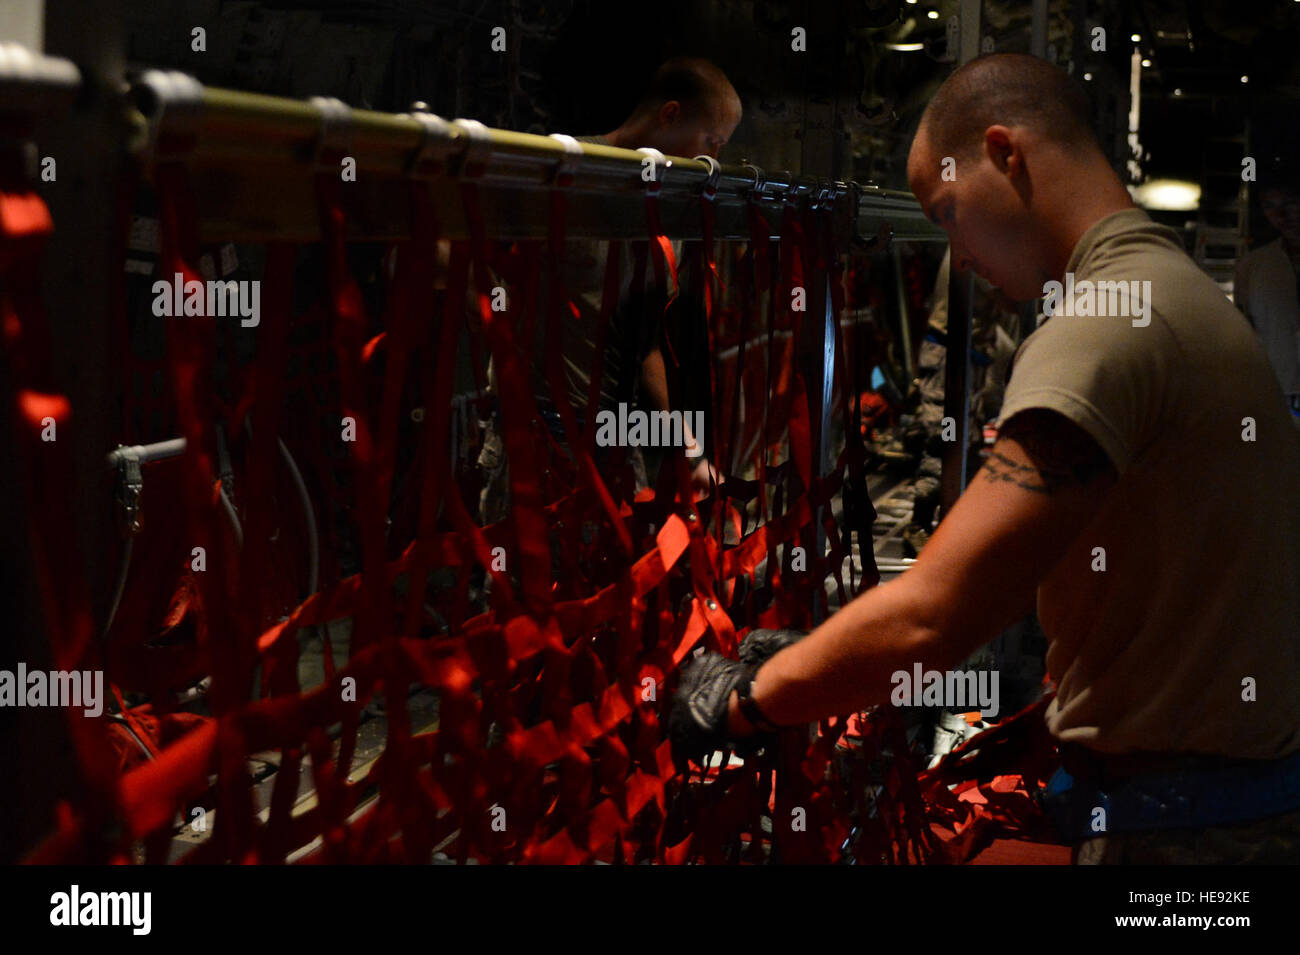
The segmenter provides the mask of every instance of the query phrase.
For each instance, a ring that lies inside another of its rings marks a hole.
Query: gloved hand
[[[754,751],[766,741],[768,734],[759,734],[738,743],[728,740],[727,723],[730,696],[744,678],[754,672],[774,654],[805,637],[808,632],[788,629],[758,629],[746,635],[739,649],[739,661],[730,660],[715,653],[706,653],[690,661],[684,669],[668,720],[675,763],[679,771],[685,771],[689,759],[701,764],[713,752],[731,745],[744,751]]]
[[[747,634],[740,644],[738,654],[741,662],[758,667],[777,653],[807,636],[807,631],[788,629],[756,629]]]
[[[685,666],[669,716],[669,729],[674,762],[679,772],[687,772],[689,759],[700,765],[715,751],[727,746],[727,720],[731,693],[752,670],[752,666],[709,652],[693,659]]]

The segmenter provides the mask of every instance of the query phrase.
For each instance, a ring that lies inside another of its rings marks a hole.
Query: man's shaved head
[[[994,125],[1028,127],[1044,140],[1066,147],[1101,149],[1091,124],[1091,105],[1085,90],[1066,73],[1046,60],[1029,55],[1004,53],[979,56],[953,72],[928,104],[921,121],[937,154],[961,159],[982,148],[986,129]]]
[[[948,233],[954,269],[975,271],[1016,299],[1029,300],[1040,296],[1044,281],[1059,277],[1079,237],[1100,217],[1132,206],[1132,199],[1111,166],[1092,129],[1088,96],[1064,71],[1042,59],[1021,54],[994,54],[976,58],[952,73],[927,105],[909,155],[907,179],[925,214]]]
[[[663,63],[655,72],[646,91],[638,102],[635,114],[656,113],[664,103],[675,100],[681,104],[688,118],[694,118],[711,105],[739,103],[739,99],[724,72],[708,60],[689,57],[676,57]]]
[[[733,134],[743,115],[741,100],[722,70],[707,60],[688,57],[676,57],[665,62],[656,71],[633,112],[621,127],[610,136],[611,142],[633,148],[650,145],[669,155],[686,156],[709,155],[715,158]]]

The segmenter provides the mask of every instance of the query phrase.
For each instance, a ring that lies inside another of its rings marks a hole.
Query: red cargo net
[[[323,862],[427,862],[437,850],[460,862],[917,862],[948,857],[931,828],[897,714],[886,706],[853,721],[825,720],[816,735],[788,732],[767,756],[686,778],[674,773],[665,725],[681,663],[699,646],[730,654],[750,626],[809,626],[831,580],[842,603],[879,579],[872,560],[861,576],[844,570],[855,537],[865,560],[875,511],[867,497],[856,395],[865,387],[852,343],[833,322],[836,409],[845,447],[828,473],[819,477],[797,343],[827,314],[843,315],[843,269],[825,210],[785,205],[775,246],[759,206],[749,209],[754,235],[746,256],[715,262],[711,203],[700,200],[708,236],[690,260],[715,354],[725,338],[735,349],[711,368],[713,457],[726,479],[708,500],[694,502],[684,458],[668,459],[673,478],[633,498],[630,484],[596,468],[592,419],[582,423],[568,401],[557,350],[531,351],[537,321],[554,337],[570,308],[561,278],[565,193],[554,190],[547,242],[494,243],[484,234],[474,182],[459,185],[472,237],[452,242],[445,293],[434,288],[439,213],[426,187],[411,186],[412,238],[399,246],[380,316],[370,316],[349,265],[342,188],[333,175],[317,181],[326,287],[323,303],[294,310],[295,248],[268,246],[255,354],[247,366],[213,375],[223,331],[212,317],[165,318],[170,412],[187,452],[159,470],[148,514],[180,542],[141,550],[111,636],[107,675],[140,752],[110,745],[126,728],[70,714],[84,786],[58,813],[58,829],[30,857],[32,861],[124,861],[140,843],[149,861],[165,860],[178,825],[197,805],[215,809],[209,834],[184,861],[279,862],[296,853]],[[66,401],[22,385],[14,400],[26,430],[35,541],[56,665],[75,670],[95,664],[87,602],[39,545],[71,531],[56,500],[71,490],[66,463],[33,442],[42,415],[67,419]],[[471,489],[451,452],[453,391],[462,344],[480,371],[492,356],[510,476],[509,518],[480,528],[464,498]],[[279,435],[308,462],[309,482],[329,499],[319,510],[324,564],[316,593],[287,602],[276,547]],[[158,169],[163,275],[199,281],[197,227],[183,165]],[[27,269],[48,223],[38,199],[4,197],[6,270]],[[676,264],[650,194],[635,281],[676,288]],[[241,443],[242,547],[223,516],[219,427]],[[364,707],[379,695],[387,718],[382,754],[357,773],[353,764]],[[572,454],[561,453],[535,408],[529,368],[540,359]],[[17,285],[5,297],[5,337],[11,352],[38,314],[28,286]],[[304,691],[297,671],[304,632],[324,640],[325,683]],[[437,691],[437,724],[414,728],[403,699],[413,685]],[[268,808],[256,811],[249,756],[277,754]],[[202,675],[212,678],[204,716],[182,710],[173,695]],[[335,667],[326,624],[351,620],[348,658]],[[298,779],[309,757],[315,800],[297,807]],[[608,326],[618,282],[609,262],[603,314]],[[806,288],[808,324],[790,305],[794,287]],[[203,572],[185,565],[194,546],[207,552]],[[323,329],[332,364],[320,365],[321,339],[302,331]],[[494,286],[508,289],[506,311],[492,309]],[[830,548],[824,558],[815,547],[818,518]],[[425,410],[418,430],[404,424],[415,405]],[[353,420],[355,441],[340,440],[342,419]],[[476,567],[491,583],[469,595]],[[358,572],[336,572],[347,549]],[[845,507],[838,522],[829,503],[842,494]],[[599,395],[599,359],[589,394]]]

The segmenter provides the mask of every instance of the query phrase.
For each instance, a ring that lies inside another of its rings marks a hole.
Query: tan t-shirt
[[[1185,253],[1175,232],[1152,222],[1141,209],[1107,215],[1083,235],[1066,266],[1076,280],[1150,281],[1150,322],[1143,325],[1141,300],[1131,301],[1125,315],[1087,317],[1057,312],[1020,346],[1007,389],[1001,420],[1033,407],[1056,410],[1086,430],[1113,461],[1120,478],[1089,525],[1038,589],[1039,616],[1049,642],[1046,664],[1059,689],[1045,716],[1054,736],[1104,752],[1188,752],[1254,758],[1275,758],[1300,748],[1300,443],[1267,358],[1248,322]]]

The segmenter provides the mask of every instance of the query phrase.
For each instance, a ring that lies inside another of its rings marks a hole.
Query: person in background
[[[1246,316],[1260,338],[1296,424],[1300,427],[1300,296],[1297,291],[1297,273],[1300,268],[1300,167],[1278,156],[1263,171],[1257,188],[1263,215],[1280,236],[1242,257],[1237,263],[1233,295],[1236,305]]]

